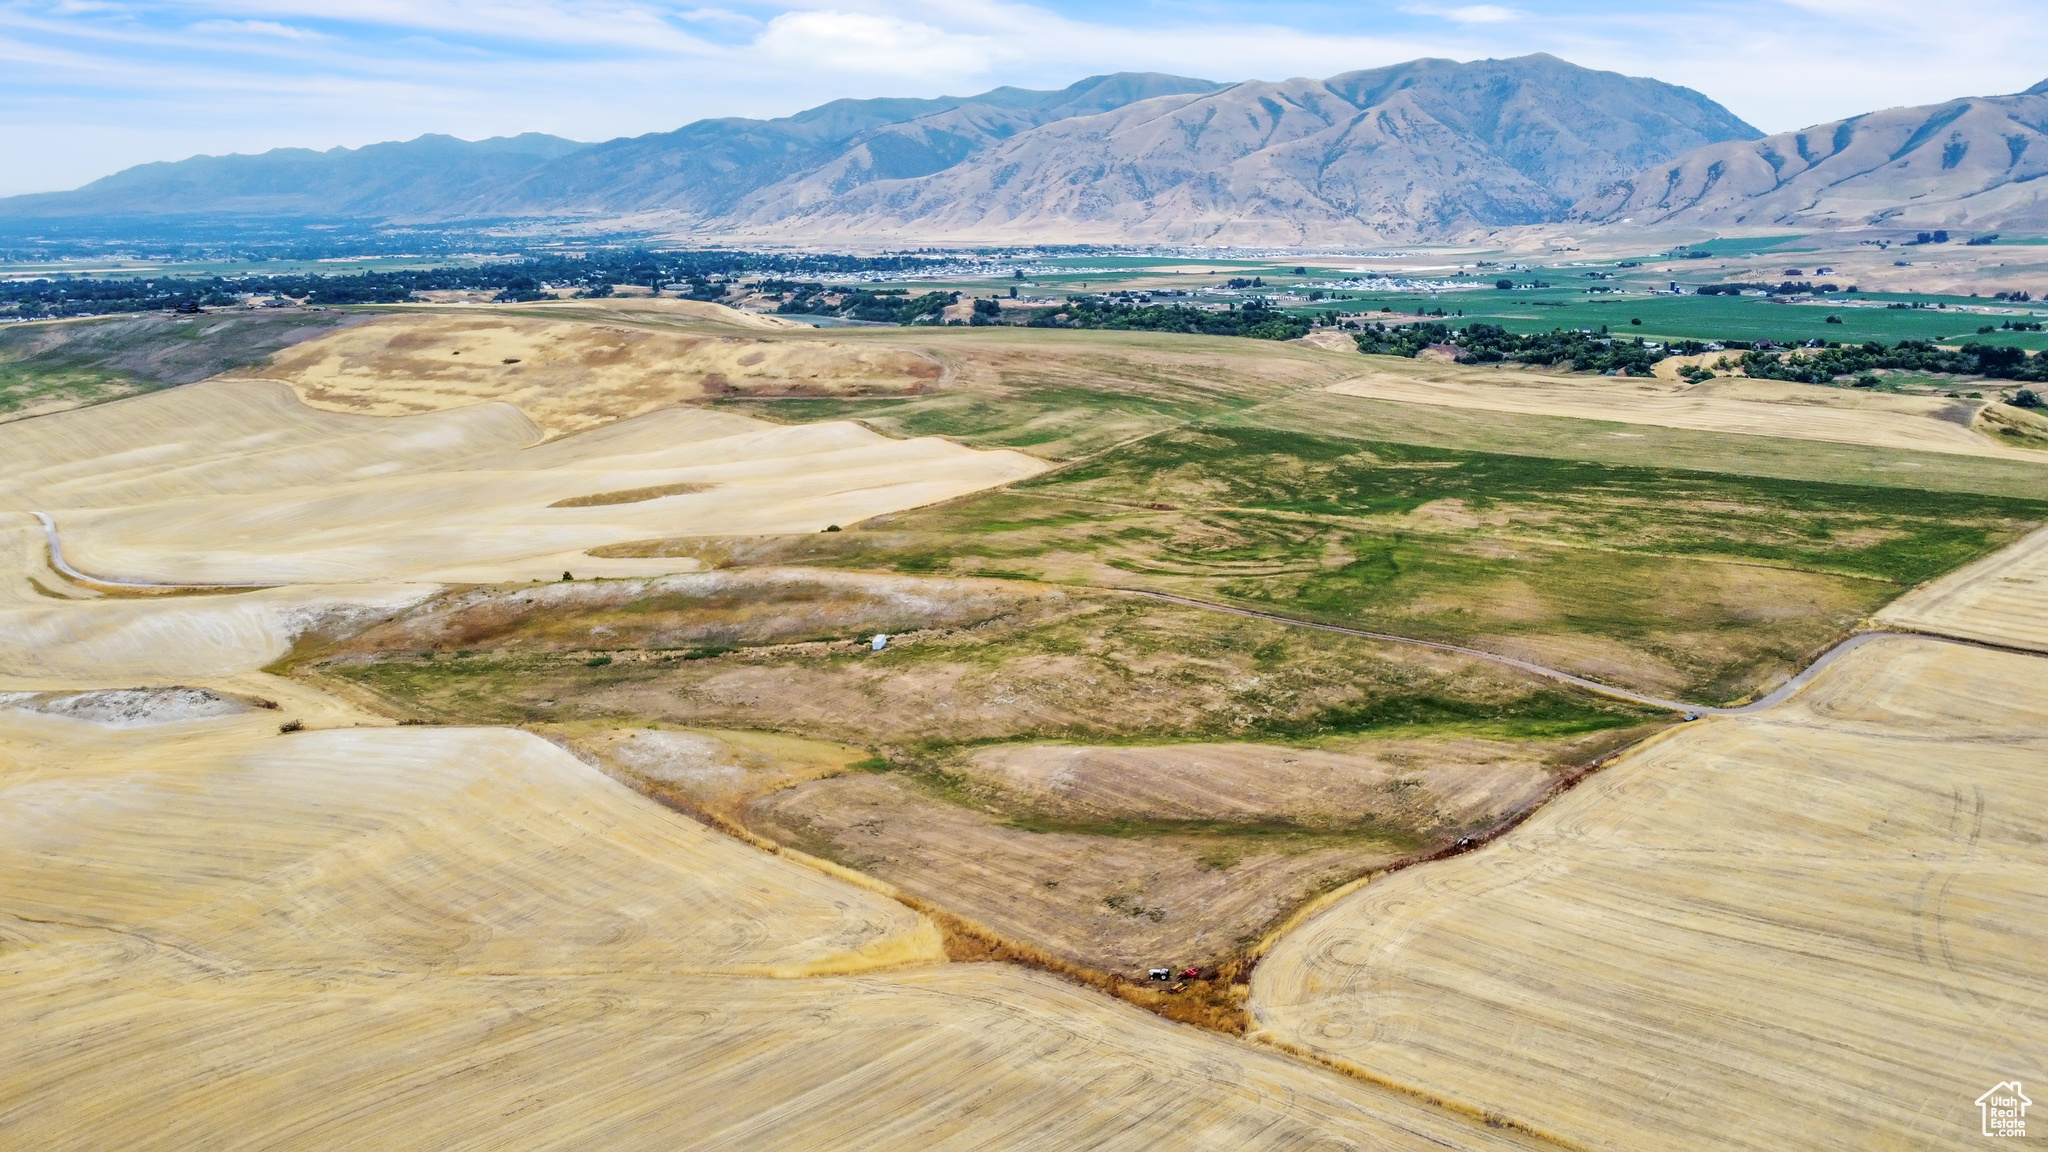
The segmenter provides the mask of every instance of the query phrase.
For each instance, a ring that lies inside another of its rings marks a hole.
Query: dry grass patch
[[[401,714],[446,721],[516,723],[614,718],[732,729],[768,729],[889,749],[908,757],[967,743],[1035,739],[1306,739],[1421,725],[1476,725],[1479,733],[1546,738],[1624,727],[1649,717],[1639,708],[1574,693],[1480,661],[1155,602],[1003,581],[921,580],[847,573],[739,571],[641,581],[464,592],[408,612],[301,666],[303,672],[377,690]],[[866,637],[879,630],[893,633],[886,652],[870,651]]]
[[[2048,418],[2034,412],[2005,404],[1993,403],[1984,406],[1978,416],[1978,428],[2012,446],[2036,450],[2048,449]]]
[[[349,634],[421,600],[434,590],[427,586],[357,585],[344,588],[305,586],[218,596],[70,601],[39,597],[0,606],[0,630],[9,640],[0,646],[0,688],[29,691],[62,690],[97,684],[162,686],[233,675],[263,666],[287,655],[296,638]]]
[[[879,764],[764,794],[745,810],[746,824],[758,832],[884,879],[906,892],[1072,964],[1141,984],[1149,967],[1201,968],[1205,976],[1242,964],[1246,950],[1303,901],[1369,872],[1514,820],[1546,796],[1568,770],[1645,734],[1633,729],[1573,739],[1513,741],[1442,736],[1339,741],[1316,747],[1240,744],[1097,747],[1015,743],[962,751],[942,767],[879,772]]]
[[[9,325],[0,330],[0,423],[92,405],[171,386],[186,384],[261,361],[277,350],[366,319],[358,313],[267,311],[192,315],[136,314]]]
[[[486,649],[490,655],[608,652],[629,659],[681,651],[709,655],[743,646],[768,646],[869,636],[874,633],[971,626],[1040,606],[1058,607],[1067,601],[1060,591],[1009,582],[891,577],[806,569],[760,569],[630,579],[452,590],[319,652],[322,659],[348,662],[425,650],[445,655]]]

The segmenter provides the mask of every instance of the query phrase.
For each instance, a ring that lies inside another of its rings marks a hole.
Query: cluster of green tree
[[[1724,295],[1736,296],[1745,291],[1758,291],[1773,295],[1833,293],[1845,290],[1833,283],[1824,283],[1816,285],[1809,281],[1795,281],[1785,280],[1776,285],[1759,282],[1738,282],[1701,285],[1694,290],[1695,294],[1703,296]],[[1854,285],[1845,291],[1854,292],[1858,290]]]
[[[444,267],[335,276],[306,274],[125,278],[64,277],[0,283],[0,310],[31,318],[174,309],[182,305],[221,306],[233,303],[238,295],[281,296],[323,305],[403,302],[421,291],[461,290],[494,292],[501,301],[544,299],[543,285],[572,286],[587,295],[607,295],[614,284],[635,284],[696,299],[717,299],[725,293],[725,280],[758,272],[858,274],[922,266],[924,257],[866,257],[823,254],[763,254],[722,250],[663,252],[636,250],[592,253],[576,257],[549,256],[464,267]]]
[[[1489,363],[1507,361],[1569,367],[1573,370],[1636,376],[1651,376],[1651,366],[1671,352],[1651,347],[1638,337],[1632,340],[1574,330],[1520,335],[1494,324],[1472,323],[1459,330],[1447,324],[1433,322],[1392,327],[1375,322],[1353,337],[1361,353],[1414,357],[1430,346],[1443,346],[1462,363]],[[1703,351],[1706,346],[1689,343],[1670,351]]]
[[[1787,353],[1755,349],[1742,353],[1740,364],[1748,376],[1811,383],[1829,383],[1842,376],[1854,377],[1860,386],[1876,385],[1875,369],[1891,369],[1976,376],[2021,381],[2048,381],[2048,357],[2030,356],[2021,348],[1968,343],[1956,350],[1944,349],[1930,342],[1909,340],[1888,346],[1878,340],[1850,346],[1835,345]]]
[[[1035,317],[1028,322],[1029,327],[1131,330],[1245,337],[1286,341],[1306,335],[1311,327],[1311,319],[1275,310],[1261,300],[1248,300],[1241,306],[1218,312],[1181,305],[1136,304],[1121,300],[1100,300],[1090,297],[1071,297],[1060,311]]]
[[[772,281],[761,284],[763,290],[781,291],[790,295],[776,309],[784,314],[830,316],[847,319],[894,324],[940,324],[939,312],[959,299],[959,293],[933,292],[912,296],[904,289],[829,289],[821,283],[796,284],[785,281]]]

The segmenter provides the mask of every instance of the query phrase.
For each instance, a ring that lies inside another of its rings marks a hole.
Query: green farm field
[[[1091,383],[1066,376],[1061,354],[1017,359],[1013,373],[975,388],[893,401],[761,400],[731,406],[776,420],[852,418],[895,435],[943,435],[977,446],[1022,448],[1068,465],[1020,485],[923,511],[880,518],[831,537],[762,550],[753,562],[798,562],[914,573],[981,574],[1154,589],[1333,623],[1467,643],[1534,659],[1630,687],[1718,705],[1764,691],[1890,599],[2047,521],[2038,467],[2022,462],[1381,402],[1242,378],[1200,391],[1157,379]],[[1159,347],[1153,335],[1013,333],[937,335],[926,346],[956,356],[1039,345],[1096,366]],[[1217,367],[1287,364],[1301,384],[1364,360],[1211,338]]]
[[[1392,308],[1388,321],[1413,318],[1418,308],[1464,313],[1459,322],[1494,322],[1517,333],[1583,328],[1661,340],[1683,339],[1800,342],[1816,339],[1840,342],[1923,340],[1954,344],[1967,340],[2035,349],[2048,348],[2048,333],[1999,331],[1979,335],[1977,329],[2008,318],[2032,320],[2026,315],[2007,317],[1929,308],[1887,309],[1881,303],[1944,300],[1958,307],[1965,303],[1988,305],[1993,301],[1921,296],[1871,296],[1876,303],[1853,303],[1862,296],[1813,304],[1781,304],[1762,297],[1671,295],[1610,297],[1555,290],[1480,291],[1424,295],[1359,296],[1335,306],[1343,312]]]
[[[1632,688],[1718,705],[1755,696],[1847,632],[1855,622],[1912,586],[1999,547],[2048,517],[2048,502],[1475,452],[1217,422],[1176,429],[1046,477],[939,509],[878,519],[832,543],[834,564],[912,572],[986,573],[1148,588],[1338,624],[1463,643],[1530,658]]]

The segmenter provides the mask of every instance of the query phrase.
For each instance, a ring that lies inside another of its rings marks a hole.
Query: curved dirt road
[[[106,587],[142,589],[178,589],[191,588],[220,589],[258,589],[276,586],[268,584],[212,584],[137,582],[94,576],[79,571],[65,559],[54,520],[47,512],[33,510],[30,514],[42,523],[48,546],[52,567],[62,574],[80,582]]]

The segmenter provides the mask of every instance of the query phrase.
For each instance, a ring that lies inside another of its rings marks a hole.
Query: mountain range
[[[595,221],[630,219],[670,232],[755,239],[1308,245],[1433,241],[1520,225],[1565,222],[1618,226],[2012,227],[2048,219],[2037,178],[2048,172],[2048,82],[2021,94],[1886,111],[1767,137],[1698,91],[1537,55],[1462,63],[1434,58],[1318,79],[1227,84],[1151,72],[1096,76],[1054,92],[1005,87],[963,98],[839,100],[782,119],[705,119],[668,132],[587,144],[534,133],[467,143],[444,135],[319,153],[299,148],[135,166],[71,192],[0,198],[0,216],[13,225],[79,217],[311,218],[427,224],[506,218]]]
[[[150,163],[126,169],[70,192],[35,194],[0,199],[0,216],[47,217],[218,215],[376,218],[404,212],[409,204],[461,202],[589,146],[538,132],[471,142],[444,135],[424,135],[413,140],[323,151],[281,147],[258,155],[200,156],[177,162]]]
[[[1574,210],[1579,219],[1605,223],[1831,227],[1869,226],[1966,228],[2048,226],[2048,186],[2036,182],[2048,172],[2048,80],[2018,95],[1957,99],[1936,105],[1890,109],[1754,140],[1716,143],[1602,188]]]
[[[879,180],[848,190],[777,186],[748,199],[725,223],[743,233],[1018,239],[1055,234],[1088,241],[1286,244],[1427,239],[1468,230],[1554,220],[1601,183],[1707,143],[1756,138],[1759,132],[1698,92],[1650,80],[1585,69],[1547,55],[1466,63],[1429,59],[1322,79],[1241,83],[1211,92],[1146,99],[1094,115],[1061,119],[992,146],[969,161],[918,179]]]

